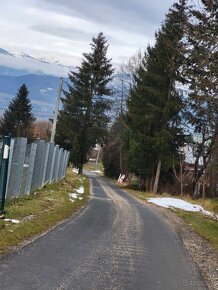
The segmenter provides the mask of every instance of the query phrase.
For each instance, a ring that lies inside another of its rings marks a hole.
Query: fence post
[[[4,137],[3,140],[2,157],[0,167],[0,214],[3,214],[4,212],[5,198],[7,183],[8,169],[9,158],[10,144],[11,137],[7,136],[8,137]]]

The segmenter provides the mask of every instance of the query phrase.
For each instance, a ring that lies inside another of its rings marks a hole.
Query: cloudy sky
[[[67,65],[79,65],[82,53],[89,51],[89,44],[92,38],[102,31],[106,36],[110,44],[109,51],[109,56],[113,58],[114,64],[119,64],[126,60],[139,49],[144,49],[148,43],[152,44],[154,40],[154,33],[164,19],[164,15],[175,1],[173,0],[2,0],[0,12],[0,47],[14,53],[24,52],[32,55],[35,57],[45,57],[57,59]]]

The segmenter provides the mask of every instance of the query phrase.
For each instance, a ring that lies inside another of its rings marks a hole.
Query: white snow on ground
[[[84,192],[84,187],[82,186],[80,186],[78,190],[77,188],[76,191],[78,194],[83,194]]]
[[[78,194],[76,193],[71,193],[70,192],[69,197],[76,199],[78,198]]]
[[[11,222],[17,224],[21,223],[20,222],[19,220],[13,219],[4,219],[5,222]]]
[[[214,219],[218,220],[218,215],[217,215],[214,213],[204,210],[204,208],[202,206],[193,204],[189,202],[185,201],[181,199],[164,197],[162,198],[148,198],[147,201],[151,203],[153,203],[159,206],[167,208],[176,208],[181,209],[187,211],[195,212],[199,212],[203,214],[211,217]]]
[[[74,200],[77,199],[81,200],[84,198],[78,195],[80,195],[84,194],[84,186],[81,185],[78,189],[75,189],[75,192],[69,194],[70,199],[68,199],[72,202],[76,201]],[[79,180],[82,184],[85,179],[85,177],[80,177]],[[78,169],[74,168],[71,170],[75,173],[78,173]]]
[[[91,172],[100,173],[102,173],[102,171],[98,170],[91,170]]]
[[[81,196],[84,192],[84,188],[85,187],[81,186],[77,189],[76,188],[76,193],[74,192],[75,193],[71,193],[69,194],[70,200],[70,201],[74,202],[74,199],[78,199],[81,200],[84,198],[79,196],[80,194]]]

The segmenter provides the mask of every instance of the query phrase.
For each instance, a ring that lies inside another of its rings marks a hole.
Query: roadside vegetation
[[[78,176],[69,168],[65,179],[55,184],[50,184],[28,196],[16,199],[11,201],[7,201],[5,208],[6,211],[5,218],[20,221],[20,223],[15,223],[8,221],[0,220],[0,255],[7,254],[14,250],[17,246],[30,239],[30,240],[51,228],[61,221],[66,219],[76,212],[87,203],[89,194],[89,183],[87,177],[82,175]],[[80,195],[80,199],[73,199],[69,197],[69,194],[75,192],[81,185],[84,189],[84,193]]]
[[[174,211],[178,216],[182,217],[185,222],[190,226],[201,236],[210,242],[214,247],[217,252],[218,252],[218,222],[213,220],[198,213],[187,212],[179,210]]]
[[[103,162],[105,176],[118,178],[121,172],[130,180],[132,175],[137,176],[140,190],[156,193],[168,192],[174,195],[180,194],[182,196],[187,194],[195,199],[204,198],[218,197],[218,121],[217,80],[217,17],[216,12],[218,8],[217,1],[192,1],[180,0],[172,5],[160,27],[155,34],[155,41],[153,45],[148,45],[142,53],[138,53],[122,66],[120,72],[119,94],[121,98],[120,111],[110,127],[109,135],[103,147]]]

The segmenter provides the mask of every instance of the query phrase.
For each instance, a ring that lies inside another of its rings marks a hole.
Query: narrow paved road
[[[92,186],[91,199],[88,206],[70,220],[16,253],[10,255],[0,260],[0,290],[31,290],[35,289],[40,290],[82,289],[98,290],[121,289],[144,290],[195,289],[199,290],[206,288],[192,260],[186,251],[179,237],[161,217],[161,216],[149,207],[136,200],[124,191],[119,189],[105,178],[99,177],[94,174],[90,175]]]

